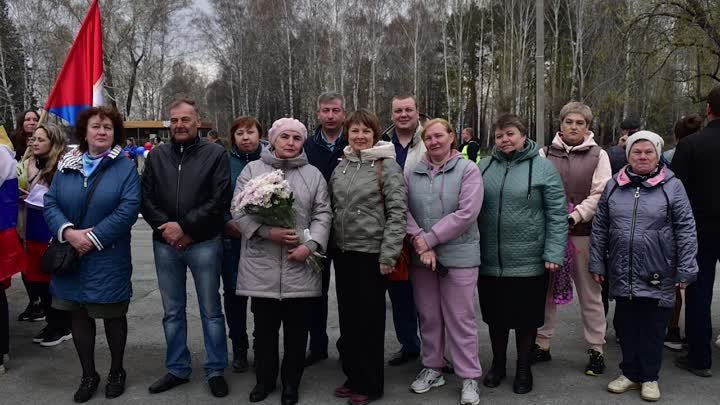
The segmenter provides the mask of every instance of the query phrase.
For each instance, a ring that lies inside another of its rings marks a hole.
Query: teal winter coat
[[[552,163],[538,155],[539,149],[534,141],[527,139],[523,150],[507,155],[494,147],[489,157],[483,158],[479,164],[483,176],[484,192],[484,201],[478,220],[482,259],[479,274],[485,276],[508,277],[529,277],[542,275],[545,271],[544,262],[562,264],[567,242],[568,229],[566,199],[561,177]]]

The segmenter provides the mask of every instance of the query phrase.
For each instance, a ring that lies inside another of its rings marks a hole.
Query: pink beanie
[[[299,134],[302,138],[304,142],[307,137],[307,130],[305,126],[298,120],[293,118],[280,118],[273,123],[268,135],[270,143],[274,144],[275,139],[282,133],[291,133]]]

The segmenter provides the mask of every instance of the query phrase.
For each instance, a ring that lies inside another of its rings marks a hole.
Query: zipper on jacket
[[[634,205],[632,217],[632,221],[630,235],[629,258],[629,272],[628,276],[629,288],[629,299],[632,300],[633,296],[633,251],[634,237],[636,222],[636,217],[640,194],[640,187],[638,186],[634,194]]]
[[[283,295],[282,285],[283,279],[282,274],[283,276],[283,255],[284,245],[280,244],[280,257],[279,264],[280,262],[279,277],[279,300],[283,299],[282,293]]]
[[[499,204],[498,209],[497,230],[498,252],[498,264],[500,268],[500,276],[502,276],[504,270],[503,267],[501,251],[501,219],[503,203],[503,199],[504,187],[509,170],[511,162],[507,161],[506,168],[503,177],[500,190]]]
[[[178,165],[178,174],[176,186],[176,216],[178,220],[180,215],[179,210],[179,205],[181,177],[182,164],[184,157],[184,145],[180,144],[180,152],[181,156],[180,161]]]
[[[350,180],[347,184],[346,191],[346,201],[348,202],[348,206],[343,210],[342,218],[340,223],[342,228],[341,232],[342,234],[342,243],[344,244],[343,248],[344,250],[346,242],[345,235],[345,216],[349,209],[349,201],[350,187],[352,186],[356,176],[360,168],[362,163],[358,162],[355,173],[352,176]],[[348,160],[348,166],[350,163]]]

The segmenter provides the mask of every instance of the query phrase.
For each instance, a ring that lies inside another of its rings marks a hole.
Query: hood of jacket
[[[515,152],[509,155],[502,152],[497,146],[493,147],[491,154],[492,158],[496,159],[500,161],[513,161],[518,162],[526,160],[531,159],[539,154],[539,149],[536,142],[530,139],[526,139],[523,149]]]
[[[422,165],[417,165],[414,169],[415,172],[420,173],[426,173],[432,171],[433,165],[428,152],[426,152],[423,156],[421,160]],[[462,159],[462,154],[458,151],[454,149],[451,149],[449,158],[443,165],[444,169],[448,170],[455,166],[460,159]]]
[[[647,179],[641,183],[643,187],[647,188],[651,188],[661,184],[665,183],[676,176],[672,171],[665,166],[662,166],[658,174]],[[632,180],[625,170],[626,167],[619,171],[616,179],[618,186],[622,187],[632,183]]]
[[[594,133],[590,130],[587,135],[584,137],[583,141],[580,145],[572,146],[566,144],[562,138],[561,133],[557,132],[551,143],[551,146],[569,153],[573,151],[582,151],[588,149],[593,146],[598,146],[594,139]]]
[[[275,169],[287,170],[290,169],[298,168],[309,163],[306,155],[303,150],[297,157],[286,159],[281,159],[275,156],[275,152],[265,149],[261,152],[260,160],[269,165]]]
[[[346,146],[343,150],[344,155],[347,160],[352,162],[367,161],[373,161],[388,158],[395,159],[395,150],[392,142],[383,141],[379,141],[371,148],[362,150],[357,153],[352,150],[351,146]]]
[[[82,160],[83,152],[80,151],[79,148],[76,148],[66,153],[65,153],[58,164],[57,172],[61,172],[66,169],[70,170],[83,171],[83,164]],[[119,145],[117,145],[112,148],[111,152],[106,156],[110,160],[114,160],[121,156],[123,148]]]

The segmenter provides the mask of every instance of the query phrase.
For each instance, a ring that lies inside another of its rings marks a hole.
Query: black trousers
[[[673,308],[659,307],[657,299],[643,298],[636,298],[630,299],[616,297],[615,322],[618,326],[618,333],[622,354],[622,360],[620,368],[625,376],[635,382],[642,382],[657,381],[662,361],[665,333]]]
[[[340,330],[342,338],[341,354],[342,368],[348,380],[343,384],[355,393],[375,398],[382,396],[384,391],[384,352],[386,315],[385,302],[385,294],[388,282],[386,277],[379,272],[379,254],[344,251],[337,251],[335,255],[336,277],[336,285]]]
[[[720,235],[709,235],[698,232],[698,248],[697,261],[699,269],[696,281],[690,284],[686,289],[685,316],[685,331],[688,343],[688,360],[691,367],[699,369],[710,369],[712,365],[712,333],[711,310],[717,262],[720,258]]]
[[[224,295],[224,309],[229,332],[229,336],[232,342],[233,351],[247,351],[249,348],[249,341],[247,331],[247,309],[248,297],[235,295],[235,290],[225,290]]]
[[[315,307],[318,298],[295,298],[279,300],[275,299],[252,297],[251,302],[251,309],[254,315],[255,326],[254,339],[256,382],[267,387],[275,387],[279,372],[283,386],[289,386],[298,387],[302,378],[311,312]],[[281,369],[279,367],[279,332],[281,324],[283,328],[284,353]]]
[[[333,252],[328,249],[327,256],[323,261],[322,282],[322,295],[317,302],[316,307],[312,312],[312,315],[310,328],[309,349],[311,353],[327,353],[329,340],[327,333],[328,303],[328,294],[330,282],[332,257]]]
[[[9,354],[9,313],[8,302],[4,287],[0,284],[0,355]]]
[[[22,280],[30,301],[30,303],[35,303],[39,301],[46,309],[50,304],[49,283],[36,281],[30,281],[26,279],[24,273],[22,276]]]

